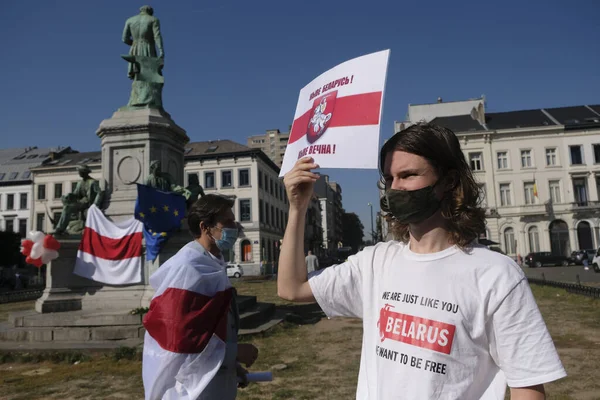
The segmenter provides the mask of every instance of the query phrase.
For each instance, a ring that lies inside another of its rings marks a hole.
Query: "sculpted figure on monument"
[[[162,89],[165,82],[161,72],[164,65],[164,53],[159,21],[153,14],[153,9],[149,6],[143,6],[140,10],[140,14],[132,17],[126,21],[122,41],[131,46],[128,55],[120,56],[129,63],[128,70],[128,77],[133,80],[131,93],[128,105],[123,109],[140,108],[149,108],[162,109]],[[156,49],[158,47],[158,58]]]
[[[129,56],[157,57],[156,47],[158,47],[158,57],[164,58],[164,52],[159,20],[153,16],[153,8],[146,5],[140,8],[140,14],[129,18],[126,22],[122,38],[123,42],[130,46]],[[134,63],[130,63],[128,70],[128,78],[133,79],[138,72]]]
[[[190,196],[190,191],[183,187],[173,183],[173,178],[167,173],[162,171],[161,166],[161,162],[157,160],[153,160],[150,165],[150,172],[145,182],[145,185],[150,186],[158,190],[165,192],[171,192],[176,193],[182,195],[188,200]]]
[[[203,197],[205,194],[203,188],[199,183],[199,179],[197,174],[190,174],[189,177],[188,185],[186,188],[190,194],[188,199],[187,197],[187,205],[188,209],[196,202],[198,198]]]
[[[93,204],[101,208],[104,196],[104,192],[101,189],[98,181],[90,176],[91,170],[87,165],[79,165],[77,169],[82,180],[78,182],[76,187],[72,192],[62,196],[63,208],[59,222],[53,221],[55,225],[55,234],[61,235],[66,233],[71,234],[80,234],[83,230],[85,226],[86,210]]]

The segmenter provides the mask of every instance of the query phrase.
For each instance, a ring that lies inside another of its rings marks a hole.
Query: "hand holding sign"
[[[322,74],[301,90],[289,139],[280,174],[282,176],[292,169],[297,160],[305,156],[310,156],[323,168],[377,168],[380,122],[389,50],[385,50],[353,59],[341,64]]]
[[[298,160],[292,170],[287,173],[284,178],[284,183],[290,205],[290,210],[305,212],[308,207],[313,191],[314,184],[320,176],[310,170],[320,167],[315,163],[311,157],[305,157]]]

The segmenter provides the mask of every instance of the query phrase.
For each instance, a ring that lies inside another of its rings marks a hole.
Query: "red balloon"
[[[45,236],[43,243],[43,247],[50,250],[54,250],[58,251],[60,248],[60,242],[55,238],[51,235],[50,236],[49,234]]]
[[[25,261],[27,263],[39,268],[43,265],[41,258],[33,259],[32,258],[28,256]]]
[[[33,241],[29,240],[23,240],[21,244],[22,247],[21,252],[23,255],[28,256],[29,256],[30,253],[33,245],[34,244]]]

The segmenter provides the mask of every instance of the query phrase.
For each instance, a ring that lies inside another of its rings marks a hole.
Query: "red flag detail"
[[[116,239],[103,236],[91,228],[85,227],[80,245],[79,250],[100,258],[108,260],[121,260],[136,257],[141,257],[142,253],[142,232],[138,232]]]
[[[171,352],[188,354],[202,352],[214,333],[223,341],[226,341],[227,320],[233,289],[231,288],[218,292],[212,297],[200,294],[195,292],[177,288],[170,288],[152,300],[149,311],[143,319],[143,323],[148,333],[164,349]]]
[[[374,125],[378,124],[381,110],[382,92],[372,92],[370,93],[364,93],[342,97],[337,97],[335,103],[335,108],[326,128],[353,126]],[[304,114],[296,119],[293,124],[290,134],[288,144],[292,144],[307,134],[309,122],[314,111],[312,107]]]

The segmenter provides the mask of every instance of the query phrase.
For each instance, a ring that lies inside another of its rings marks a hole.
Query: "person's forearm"
[[[510,400],[544,400],[546,399],[544,387],[543,385],[538,385],[534,386],[521,388],[510,388]]]
[[[304,250],[304,239],[305,213],[300,210],[290,208],[290,212],[279,258],[278,281],[278,295],[283,298],[288,300],[293,301],[298,299],[299,291],[302,286],[307,280],[307,273],[305,265]]]

